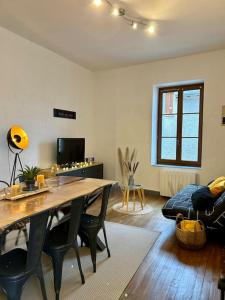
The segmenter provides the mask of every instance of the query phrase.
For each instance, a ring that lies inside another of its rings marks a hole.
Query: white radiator
[[[161,169],[160,172],[160,195],[163,196],[170,197],[174,195],[179,191],[185,186],[189,184],[195,184],[196,182],[196,177],[197,179],[196,173],[182,170],[166,169]]]

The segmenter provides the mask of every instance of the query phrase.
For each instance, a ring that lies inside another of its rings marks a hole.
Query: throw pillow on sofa
[[[225,177],[223,176],[222,176],[218,178],[209,184],[208,185],[209,188],[211,193],[215,196],[219,196],[221,193],[225,191]]]
[[[212,209],[217,198],[213,196],[211,192],[210,191],[209,187],[202,187],[193,193],[191,197],[193,208],[195,210],[203,211],[208,210],[212,210]]]

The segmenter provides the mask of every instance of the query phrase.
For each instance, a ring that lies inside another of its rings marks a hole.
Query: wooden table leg
[[[126,203],[126,194],[127,190],[125,188],[123,191],[123,192],[122,206],[123,208]]]
[[[142,194],[140,189],[137,190],[139,198],[141,205],[143,211],[143,205]]]
[[[135,190],[133,190],[133,211],[135,211],[136,200],[135,197]]]
[[[145,199],[144,189],[142,187],[141,190],[143,203],[144,206],[146,202]]]
[[[129,198],[129,191],[130,193],[129,188],[127,188],[127,189],[126,193],[127,191],[126,199],[127,210],[128,212]]]

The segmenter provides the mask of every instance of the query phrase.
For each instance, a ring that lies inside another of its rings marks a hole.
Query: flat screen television
[[[58,138],[57,141],[57,164],[60,165],[66,164],[70,164],[74,162],[83,162],[85,158],[85,139],[83,138]]]

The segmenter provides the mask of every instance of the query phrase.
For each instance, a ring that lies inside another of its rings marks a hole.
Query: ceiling
[[[166,58],[174,57],[216,49],[225,48],[225,0],[219,0],[147,0],[128,0],[120,1],[122,6],[126,7],[131,15],[146,18],[154,21],[156,25],[156,32],[153,36],[140,29],[135,31],[120,18],[111,16],[108,5],[103,5],[98,8],[92,4],[92,0],[0,0],[0,25],[77,63],[92,70],[101,70],[143,63]]]

